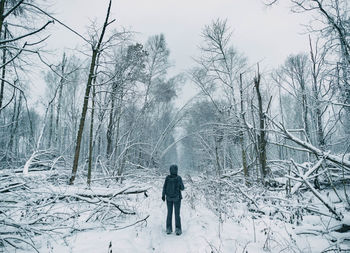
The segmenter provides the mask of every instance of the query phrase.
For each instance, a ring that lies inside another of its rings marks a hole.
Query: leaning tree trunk
[[[91,89],[91,85],[94,73],[97,55],[98,50],[94,49],[93,50],[92,60],[91,62],[89,75],[87,84],[85,92],[83,107],[77,136],[75,152],[73,166],[72,170],[72,174],[69,183],[70,185],[73,184],[76,176],[78,166],[80,151],[83,132],[88,105],[90,91]]]
[[[90,91],[92,86],[92,82],[94,78],[97,56],[100,51],[101,46],[105,31],[109,23],[108,21],[111,7],[112,0],[110,0],[105,21],[101,33],[99,40],[96,46],[97,47],[93,46],[91,63],[90,66],[89,75],[86,87],[82,112],[77,136],[75,152],[74,158],[71,179],[70,177],[69,183],[70,185],[74,184],[74,182],[76,175],[78,167],[80,152],[82,138],[86,115],[88,106],[89,98]]]

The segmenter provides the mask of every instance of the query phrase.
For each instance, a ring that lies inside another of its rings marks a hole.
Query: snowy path
[[[169,235],[165,234],[166,205],[161,199],[161,187],[160,182],[158,182],[149,193],[149,197],[142,200],[139,204],[145,212],[140,215],[140,219],[150,213],[147,224],[144,223],[121,230],[113,231],[92,231],[79,233],[66,240],[69,247],[61,245],[50,245],[46,252],[98,253],[99,252],[103,253],[107,252],[109,243],[112,242],[112,246],[113,252],[149,252],[170,253],[175,252],[188,253],[219,252],[238,252],[237,249],[242,249],[246,243],[241,245],[238,241],[246,242],[254,238],[238,238],[241,237],[247,237],[248,234],[244,227],[234,223],[228,224],[226,223],[222,231],[222,236],[220,241],[218,234],[219,229],[217,216],[203,205],[191,208],[187,200],[182,200],[181,213],[181,217],[183,232],[182,236],[176,236],[175,233]],[[189,190],[187,186],[184,197]],[[220,247],[220,244],[225,244],[224,248]]]
[[[148,250],[152,249],[156,252],[210,252],[210,247],[208,242],[217,241],[218,227],[218,218],[210,211],[206,208],[202,207],[196,207],[196,209],[192,209],[187,201],[182,201],[181,214],[183,233],[181,236],[177,236],[173,233],[170,235],[165,234],[166,204],[161,201],[159,196],[158,198],[160,200],[151,202],[150,210],[155,211],[150,218],[148,231],[144,231],[149,234],[150,242]]]

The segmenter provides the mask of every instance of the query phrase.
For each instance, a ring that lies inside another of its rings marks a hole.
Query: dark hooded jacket
[[[184,190],[184,185],[181,176],[177,175],[178,171],[178,167],[175,165],[171,165],[170,168],[170,176],[169,174],[166,178],[163,186],[162,197],[166,197],[167,200],[172,201],[177,201],[182,199],[182,196],[181,191]],[[171,180],[176,180],[177,182],[178,187],[177,188],[177,193],[175,197],[173,197],[166,196],[166,188],[168,183]]]

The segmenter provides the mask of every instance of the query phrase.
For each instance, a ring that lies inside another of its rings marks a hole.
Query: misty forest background
[[[289,55],[283,64],[266,72],[262,63],[250,62],[244,54],[235,49],[235,39],[224,17],[213,20],[210,24],[203,24],[200,44],[193,60],[194,65],[184,73],[175,73],[166,37],[161,33],[151,36],[144,42],[135,40],[135,32],[116,27],[118,22],[110,14],[111,0],[103,22],[90,24],[85,34],[79,34],[52,14],[44,2],[32,0],[0,0],[0,7],[0,201],[0,224],[7,229],[0,229],[0,247],[19,247],[20,243],[34,245],[28,238],[32,235],[52,233],[44,228],[50,223],[59,221],[63,227],[71,220],[59,213],[50,213],[46,208],[68,198],[70,203],[84,201],[93,206],[95,220],[114,227],[119,216],[100,215],[107,201],[120,194],[131,196],[148,193],[146,187],[135,185],[115,193],[100,193],[97,203],[88,191],[89,187],[122,185],[130,179],[142,183],[164,177],[171,163],[178,164],[187,184],[191,183],[195,175],[201,178],[201,190],[207,194],[211,206],[220,214],[233,212],[228,203],[240,201],[250,206],[250,211],[260,215],[271,215],[259,208],[263,203],[278,206],[279,218],[288,222],[296,222],[306,212],[335,219],[346,230],[350,225],[344,221],[344,216],[350,209],[349,187],[350,171],[350,8],[348,0],[298,0],[290,2],[291,10],[299,15],[312,15],[312,22],[300,28],[309,33],[309,51]],[[85,46],[53,56],[44,48],[52,26],[62,26],[74,33]],[[30,103],[31,83],[35,82],[33,66],[43,66],[40,76],[45,82],[45,96],[36,104]],[[47,184],[55,186],[69,185],[82,188],[82,193],[59,195],[35,190]],[[196,85],[198,93],[184,104],[175,103],[179,94],[190,82]],[[303,201],[303,192],[311,192],[324,206],[325,210],[316,210]],[[115,203],[115,213],[134,214],[126,205]],[[330,190],[338,196],[336,204],[324,197],[322,191]],[[261,193],[273,195],[277,191],[285,196],[279,199],[261,198]],[[284,203],[297,198],[302,204],[292,208]],[[273,7],[278,1],[262,2]]]

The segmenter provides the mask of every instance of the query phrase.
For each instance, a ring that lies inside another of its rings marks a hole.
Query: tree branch
[[[16,41],[24,38],[35,34],[45,29],[49,24],[53,23],[52,19],[51,21],[49,21],[43,26],[37,30],[34,31],[18,37],[12,39],[6,40],[0,40],[0,46],[1,44],[5,44],[7,43]]]

